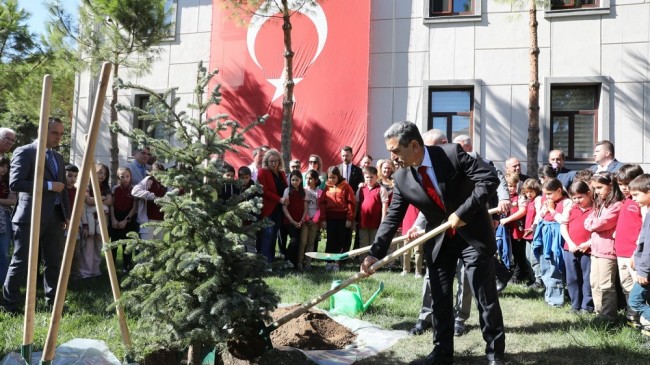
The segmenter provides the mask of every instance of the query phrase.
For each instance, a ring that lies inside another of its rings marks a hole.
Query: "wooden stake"
[[[50,365],[54,357],[57,338],[65,299],[72,260],[74,253],[81,215],[83,211],[84,198],[85,192],[83,187],[87,186],[90,178],[89,173],[90,169],[94,169],[94,152],[98,136],[107,89],[110,78],[111,64],[106,61],[102,66],[99,83],[95,99],[89,131],[89,135],[85,152],[83,158],[78,181],[81,188],[77,190],[68,234],[65,247],[63,261],[56,292],[55,301],[42,358],[41,364],[46,365]]]
[[[95,205],[97,212],[97,218],[99,223],[103,245],[107,242],[111,242],[108,231],[108,222],[104,210],[100,185],[95,167],[90,168],[90,178],[94,195]],[[114,301],[118,301],[121,296],[118,280],[111,249],[106,249],[104,252],[112,290]],[[128,357],[132,348],[130,336],[123,307],[117,304],[116,310],[120,327],[122,341]]]
[[[33,346],[34,323],[36,295],[36,282],[39,262],[38,262],[40,238],[41,212],[45,159],[45,155],[47,147],[48,131],[48,126],[50,110],[50,101],[52,89],[52,77],[49,75],[44,75],[43,82],[39,126],[38,143],[36,155],[35,174],[33,191],[32,196],[32,205],[29,256],[26,292],[25,314],[23,332],[23,344],[21,348],[21,355],[28,365],[32,363],[31,357]]]

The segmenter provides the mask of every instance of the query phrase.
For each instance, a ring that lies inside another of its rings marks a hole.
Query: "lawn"
[[[538,293],[519,285],[509,285],[500,297],[507,331],[506,358],[508,364],[648,364],[648,340],[635,330],[625,326],[605,327],[594,322],[592,316],[578,316],[570,313],[567,306],[558,309],[547,306]],[[105,274],[100,278],[74,283],[69,290],[67,301],[69,310],[61,322],[59,344],[74,338],[92,338],[105,341],[119,359],[124,355],[118,324],[112,309],[108,308],[111,298],[108,278]],[[412,275],[400,277],[399,272],[382,271],[370,278],[359,282],[365,299],[377,289],[379,281],[385,281],[384,291],[362,318],[386,329],[407,330],[414,324],[419,308],[422,279],[417,279]],[[333,279],[345,279],[354,274],[357,266],[350,266],[337,273],[325,272],[323,265],[319,263],[312,272],[302,274],[275,270],[267,282],[278,291],[283,303],[304,303],[328,290]],[[430,332],[424,335],[404,339],[387,351],[375,357],[358,361],[359,365],[380,364],[405,364],[412,360],[426,355],[432,349]],[[457,338],[455,344],[456,364],[485,364],[484,343],[480,335],[475,306],[468,322],[469,333]],[[22,317],[12,317],[0,312],[0,358],[12,351],[18,351],[22,341]],[[35,347],[43,347],[50,315],[44,312],[39,293],[36,320]],[[134,329],[134,322],[130,321],[137,356],[144,356],[144,344],[152,344],[152,339]],[[327,310],[327,301],[318,306]]]

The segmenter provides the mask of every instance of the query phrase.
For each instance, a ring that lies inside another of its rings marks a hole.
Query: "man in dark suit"
[[[351,146],[343,146],[340,151],[341,155],[342,163],[338,166],[342,176],[352,188],[355,194],[359,188],[359,184],[364,181],[363,173],[360,167],[353,164],[352,159],[353,152]],[[355,244],[351,247],[352,241],[352,232],[357,229],[355,227],[346,228],[346,233],[344,247],[356,248],[358,248],[359,243],[358,234],[355,237]]]
[[[411,364],[453,364],[454,319],[452,294],[454,275],[458,258],[464,262],[471,288],[479,305],[481,331],[487,344],[486,349],[489,364],[504,364],[505,336],[501,311],[496,290],[493,256],[496,249],[494,230],[491,218],[487,212],[486,203],[495,192],[499,182],[497,175],[487,165],[481,164],[464,152],[458,144],[425,147],[418,129],[412,122],[399,122],[392,125],[384,134],[386,146],[393,159],[397,159],[405,166],[395,172],[393,198],[387,215],[379,228],[375,241],[360,270],[370,276],[373,272],[369,268],[378,260],[385,257],[391,241],[401,223],[409,203],[418,208],[425,215],[428,231],[448,220],[454,230],[433,238],[423,245],[430,277],[434,332],[433,336],[434,350],[424,359],[415,361]]]
[[[615,158],[615,152],[614,145],[610,141],[606,140],[602,140],[596,143],[593,154],[595,164],[590,169],[594,172],[601,172],[605,171],[607,172],[614,173],[618,171],[623,164]]]
[[[51,149],[58,146],[65,130],[63,124],[58,118],[51,118],[48,125],[48,132],[46,145],[48,149],[46,154],[44,172],[43,186],[41,214],[40,243],[39,247],[41,256],[44,263],[44,288],[47,304],[51,307],[54,303],[62,256],[63,241],[64,237],[63,233],[70,216],[70,204],[66,187],[65,168],[63,157]],[[3,289],[3,301],[2,306],[6,312],[19,313],[21,304],[24,298],[20,294],[20,288],[24,286],[26,281],[29,258],[30,233],[32,206],[32,197],[35,175],[35,168],[37,156],[37,141],[20,147],[15,150],[11,163],[10,186],[12,191],[18,192],[18,202],[12,219],[13,229],[14,251]]]

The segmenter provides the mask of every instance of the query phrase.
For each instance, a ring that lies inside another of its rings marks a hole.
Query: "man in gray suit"
[[[65,228],[70,216],[70,204],[66,187],[65,164],[62,155],[51,149],[58,147],[64,132],[63,122],[56,118],[51,118],[48,124],[47,146],[43,181],[36,182],[43,184],[39,249],[44,265],[44,291],[48,306],[52,306],[54,302],[62,257]],[[21,298],[20,289],[25,285],[29,259],[30,233],[32,206],[32,195],[34,186],[37,145],[38,141],[19,147],[14,152],[11,163],[10,184],[11,190],[19,194],[12,221],[13,227],[14,252],[4,284],[2,309],[11,313],[19,313],[24,297]]]
[[[402,221],[409,204],[418,208],[426,218],[428,231],[448,220],[454,230],[431,239],[423,245],[430,277],[434,330],[433,337],[434,349],[427,357],[411,364],[453,364],[454,325],[453,304],[453,280],[458,258],[466,265],[469,282],[480,309],[480,325],[486,345],[486,354],[490,365],[504,365],[505,335],[502,315],[496,290],[493,256],[496,248],[492,219],[487,212],[486,204],[497,188],[499,180],[495,172],[463,151],[458,144],[425,147],[417,126],[410,122],[399,122],[392,125],[384,134],[386,146],[392,158],[400,160],[404,167],[395,171],[393,197],[387,216],[382,222],[370,251],[361,266],[361,271],[368,275],[374,274],[370,269],[374,263],[386,256],[390,243]]]

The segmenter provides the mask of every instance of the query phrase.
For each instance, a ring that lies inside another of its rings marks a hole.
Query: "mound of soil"
[[[320,311],[315,310],[311,310],[295,318],[271,332],[271,339],[274,347],[281,346],[288,346],[305,350],[328,350],[341,349],[350,344],[356,339],[356,335]],[[271,315],[275,321],[300,306],[277,308]]]

